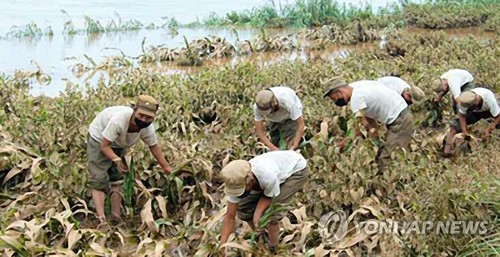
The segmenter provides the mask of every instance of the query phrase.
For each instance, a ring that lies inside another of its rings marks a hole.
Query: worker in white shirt
[[[471,73],[465,70],[461,69],[452,69],[441,75],[438,79],[434,80],[433,84],[435,89],[434,89],[438,94],[434,100],[436,102],[442,101],[441,100],[450,90],[452,98],[452,104],[453,110],[456,115],[457,111],[457,104],[456,100],[460,95],[463,92],[470,90],[474,88],[474,79]]]
[[[461,93],[459,97],[457,98],[458,102],[459,117],[455,118],[450,129],[450,133],[447,140],[444,151],[445,156],[450,156],[453,150],[453,137],[458,133],[462,133],[467,136],[468,135],[467,126],[475,123],[482,119],[486,119],[493,118],[493,119],[483,132],[482,139],[487,140],[490,134],[500,122],[500,109],[498,101],[496,98],[494,93],[488,89],[479,87],[465,92]]]
[[[304,124],[302,110],[302,104],[294,90],[288,87],[280,86],[259,91],[255,98],[255,103],[253,107],[256,130],[256,132],[261,142],[265,144],[271,151],[279,150],[280,146],[280,140],[283,139],[287,145],[286,149],[294,150],[297,149],[302,138],[304,130]],[[266,136],[264,121],[266,117],[269,121],[268,127],[271,140]]]
[[[408,105],[412,105],[414,103],[419,102],[424,99],[425,94],[424,94],[423,90],[416,86],[410,86],[407,82],[402,79],[398,77],[392,76],[387,76],[376,79],[377,81],[401,95],[405,100]]]
[[[98,217],[102,224],[106,224],[106,219],[104,210],[105,196],[109,192],[111,200],[111,208],[112,220],[121,220],[121,206],[124,175],[128,172],[128,168],[123,158],[128,149],[137,143],[140,139],[148,146],[150,151],[164,172],[169,174],[172,170],[165,159],[157,138],[155,133],[155,129],[153,123],[157,115],[159,104],[153,97],[146,95],[140,95],[134,108],[126,106],[115,106],[107,107],[98,114],[90,124],[87,139],[87,164],[89,172],[89,181],[88,186],[91,190],[92,196]]]
[[[225,187],[224,191],[228,199],[227,211],[224,220],[221,235],[221,244],[226,243],[234,228],[236,215],[241,220],[246,221],[255,232],[262,236],[264,228],[260,228],[259,223],[265,211],[273,204],[277,204],[281,205],[288,204],[295,194],[302,189],[308,178],[309,174],[307,166],[307,162],[303,156],[295,151],[287,150],[282,151],[273,151],[257,156],[249,161],[243,160],[236,160],[232,161],[223,168],[221,172]],[[269,248],[272,252],[276,252],[279,241],[279,221],[281,217],[281,213],[272,213],[268,227],[269,239]],[[222,249],[222,254],[224,257],[227,249]]]
[[[413,122],[413,118],[404,99],[394,91],[382,85],[380,82],[367,80],[355,82],[349,84],[341,78],[336,78],[325,84],[324,93],[323,97],[328,97],[335,102],[336,106],[346,106],[349,102],[352,111],[356,117],[364,117],[368,124],[368,130],[378,131],[378,123],[386,124],[387,130],[385,144],[379,148],[376,158],[379,171],[382,172],[386,169],[391,159],[391,153],[395,151],[398,147],[407,148],[415,129]],[[354,83],[354,86],[349,86]]]

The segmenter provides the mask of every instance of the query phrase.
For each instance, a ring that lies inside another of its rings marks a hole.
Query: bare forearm
[[[157,144],[149,148],[154,157],[157,161],[159,165],[163,168],[165,168],[169,166],[164,156],[161,147],[158,145],[160,144]]]
[[[441,101],[444,96],[447,92],[440,92],[442,93],[438,93],[436,100],[437,101]]]
[[[113,150],[109,145],[102,145],[101,148],[101,150],[106,157],[111,160],[116,160],[114,159],[120,158]]]
[[[373,119],[366,117],[365,117],[367,124],[368,127],[367,130],[372,137],[374,137],[378,135],[378,123]],[[372,130],[373,128],[373,132]]]
[[[262,122],[257,122],[256,125],[256,133],[262,143],[266,145],[268,147],[272,149],[273,148],[277,146],[274,146],[266,135],[265,136],[264,126]]]
[[[299,145],[300,141],[301,138],[302,140],[302,136],[304,133],[304,126],[299,126],[297,130],[297,134],[296,132],[295,137],[293,140],[293,145]]]
[[[498,115],[489,125],[487,128],[488,132],[494,131],[493,130],[496,126],[496,125],[500,123],[500,115]]]
[[[370,128],[370,123],[368,119],[369,118],[363,117],[362,116],[361,121],[362,122],[364,129],[365,127],[366,132],[370,133],[369,132],[371,127]]]
[[[467,129],[466,123],[466,119],[465,115],[461,114],[460,115],[460,123],[461,129],[463,134],[468,134]]]
[[[303,122],[302,119],[299,121],[298,122],[298,126],[296,134],[293,141],[293,146],[298,147],[298,146],[303,135],[304,127],[305,127]]]
[[[361,115],[362,116],[356,116],[354,121],[355,131],[355,135],[359,136],[360,137],[365,138],[362,132],[361,131],[361,125],[359,124],[362,124],[366,131],[369,132],[369,128],[368,123],[365,118],[365,117]]]
[[[275,147],[271,142],[267,136],[266,136],[264,132],[258,132],[257,134],[261,142],[266,145],[266,146],[270,148]]]
[[[258,228],[259,221],[263,214],[267,209],[270,205],[273,199],[265,196],[262,196],[259,200],[254,213],[254,217],[253,221],[255,228]]]
[[[354,123],[355,129],[356,135],[362,136],[361,135],[362,133],[361,132],[359,123],[356,119],[355,125]]]
[[[224,216],[223,226],[221,234],[221,244],[222,244],[226,243],[230,235],[233,231],[234,227],[235,219],[230,217],[227,213],[225,217]]]

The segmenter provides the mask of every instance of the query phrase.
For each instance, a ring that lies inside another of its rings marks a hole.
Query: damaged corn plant
[[[307,157],[311,175],[302,192],[287,206],[276,209],[285,213],[280,223],[280,241],[277,256],[493,256],[500,249],[498,223],[499,159],[495,157],[500,144],[498,129],[486,143],[478,142],[471,152],[459,153],[452,159],[441,159],[442,140],[453,117],[450,102],[439,110],[439,121],[429,113],[429,105],[412,106],[419,128],[413,136],[410,150],[395,153],[390,171],[378,176],[374,158],[378,147],[375,142],[354,137],[353,120],[347,108],[338,109],[322,98],[321,82],[340,74],[348,81],[377,78],[395,71],[407,81],[424,89],[429,99],[433,96],[431,81],[452,67],[467,67],[475,76],[477,85],[499,92],[498,39],[452,38],[441,32],[430,32],[425,35],[401,35],[390,40],[389,46],[352,49],[348,55],[329,60],[286,61],[264,66],[257,60],[220,67],[208,67],[202,71],[185,75],[168,75],[133,65],[125,56],[108,59],[85,68],[81,72],[109,74],[108,79],[100,79],[95,86],[70,84],[58,97],[50,98],[29,94],[31,80],[44,75],[39,73],[18,73],[0,76],[0,204],[0,255],[9,256],[220,256],[220,232],[227,202],[219,172],[232,159],[249,159],[267,150],[254,133],[252,105],[255,92],[270,85],[283,84],[295,89],[304,106],[305,142],[300,151]],[[132,171],[125,181],[123,224],[106,228],[99,227],[87,186],[86,143],[88,125],[99,111],[111,105],[130,105],[138,94],[150,94],[161,101],[159,115],[155,122],[158,138],[168,161],[174,168],[173,175],[165,176],[143,144],[135,145],[127,162]],[[478,220],[487,222],[485,234],[392,233],[372,234],[352,230],[360,222],[382,222],[387,220],[408,221],[453,221]],[[269,252],[264,244],[259,243],[248,225],[238,221],[236,232],[228,239],[228,256],[267,256]],[[320,219],[326,213],[339,211],[345,213],[348,231],[332,242],[321,232]],[[226,47],[223,39],[207,38],[200,41],[186,42],[186,51],[196,56],[216,54],[215,46]],[[350,149],[342,150],[334,145],[345,137]],[[471,127],[471,134],[479,133],[481,124]],[[262,42],[271,42],[264,34]],[[236,50],[227,46],[229,54]],[[261,222],[263,226],[268,222],[265,217]],[[435,122],[443,125],[436,129]]]
[[[261,34],[250,40],[237,40],[234,45],[222,38],[213,36],[189,41],[184,37],[185,47],[169,48],[163,45],[145,47],[145,38],[142,44],[142,54],[137,57],[139,63],[174,62],[180,66],[201,66],[204,60],[221,59],[270,52],[292,52],[300,49],[313,50],[322,50],[340,45],[354,45],[359,43],[370,42],[382,39],[392,39],[397,38],[400,33],[398,29],[379,31],[362,27],[364,26],[360,23],[347,27],[343,27],[326,25],[321,28],[301,31],[296,35],[289,34],[282,36],[270,36],[265,30],[261,30]]]

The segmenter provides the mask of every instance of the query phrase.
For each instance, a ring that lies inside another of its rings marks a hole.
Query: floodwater
[[[275,5],[278,9],[280,5],[293,3],[294,0],[240,0],[236,1],[222,0],[187,0],[181,1],[167,0],[6,0],[1,0],[0,17],[0,36],[6,35],[10,31],[12,26],[22,26],[33,22],[44,31],[50,26],[54,33],[51,37],[46,35],[34,38],[11,38],[0,37],[0,73],[12,74],[17,70],[26,70],[33,71],[39,68],[53,79],[49,85],[41,86],[34,83],[31,92],[35,95],[55,96],[65,89],[67,81],[82,83],[81,79],[76,78],[70,70],[75,63],[88,63],[86,56],[97,62],[103,60],[106,56],[119,55],[121,51],[128,56],[139,56],[142,52],[141,43],[145,38],[145,47],[163,45],[173,48],[184,46],[184,35],[188,41],[211,35],[222,37],[234,44],[237,38],[231,28],[218,29],[214,30],[201,28],[192,29],[188,28],[180,28],[177,35],[173,35],[166,29],[145,30],[88,35],[82,32],[72,36],[63,35],[64,23],[70,19],[77,29],[84,29],[86,15],[104,25],[113,20],[117,21],[119,16],[122,21],[137,20],[146,25],[153,23],[158,26],[164,24],[167,18],[175,18],[179,23],[184,24],[198,20],[202,21],[213,12],[221,16],[232,11],[242,11],[265,5]],[[371,5],[374,11],[389,4],[397,3],[400,1],[388,0],[337,0],[342,4],[357,6]],[[259,55],[251,58],[262,58],[264,64],[270,63],[269,58],[276,61],[310,58],[309,53],[305,53],[299,49],[297,52],[282,55]],[[239,40],[250,39],[259,34],[260,30],[248,29],[237,29]],[[183,72],[181,68],[170,65],[160,68],[164,72]],[[338,49],[321,57],[327,59],[339,54],[345,54],[345,50]],[[237,57],[224,61],[235,63],[242,61],[247,57]],[[288,31],[271,31],[271,34],[284,34]],[[217,65],[220,61],[206,63]],[[65,11],[68,15],[64,14],[61,10]]]

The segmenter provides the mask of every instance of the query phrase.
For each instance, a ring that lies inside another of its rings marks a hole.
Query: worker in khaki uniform
[[[287,149],[293,150],[297,149],[302,138],[304,128],[304,124],[302,110],[302,104],[300,100],[292,89],[284,86],[279,86],[259,91],[255,98],[255,103],[253,107],[254,111],[254,116],[256,128],[256,132],[260,140],[272,151],[279,150],[281,137],[287,142]],[[265,135],[264,122],[265,117],[270,121],[268,127],[271,140]]]
[[[458,117],[454,119],[445,147],[444,152],[446,156],[450,156],[453,150],[453,138],[456,134],[461,132],[465,135],[468,135],[467,126],[475,123],[482,119],[494,118],[492,121],[484,131],[482,139],[486,141],[490,134],[500,122],[500,109],[498,101],[496,98],[494,93],[488,89],[479,87],[462,93],[457,99],[458,101],[458,107],[459,113]]]
[[[441,75],[439,79],[434,80],[433,85],[434,85],[434,89],[438,94],[434,100],[434,102],[439,102],[450,90],[452,97],[452,104],[453,110],[456,115],[457,111],[457,104],[456,100],[462,92],[468,91],[474,88],[474,79],[472,75],[468,71],[461,69],[452,69]]]
[[[228,198],[228,204],[221,235],[221,244],[226,243],[230,235],[234,229],[236,214],[239,219],[247,222],[253,230],[262,236],[263,232],[259,226],[259,222],[265,211],[273,204],[286,204],[292,199],[296,192],[300,191],[307,181],[309,174],[307,166],[307,162],[301,154],[291,150],[267,152],[248,161],[242,160],[236,160],[231,162],[222,169],[221,173],[225,186],[224,192]],[[279,241],[279,221],[282,216],[278,213],[274,213],[271,217],[270,223],[268,227],[269,237],[269,248],[271,252],[275,252]],[[226,250],[222,249],[223,255],[225,255]]]
[[[90,124],[87,145],[87,152],[89,175],[89,188],[92,189],[92,196],[98,216],[101,222],[105,222],[104,204],[106,192],[111,194],[111,210],[113,219],[121,220],[121,208],[123,180],[123,175],[128,172],[128,168],[123,159],[124,156],[128,149],[140,139],[149,146],[151,152],[162,168],[164,172],[168,173],[172,170],[165,159],[155,134],[155,129],[152,123],[155,119],[159,104],[152,96],[142,95],[138,97],[135,109],[125,106],[115,106],[106,108],[98,114]]]
[[[390,89],[396,92],[403,97],[407,104],[411,105],[414,103],[419,102],[424,99],[425,94],[419,87],[415,86],[410,86],[407,82],[402,79],[398,77],[392,76],[386,76],[377,79],[377,81],[381,83]]]
[[[360,118],[364,117],[368,126],[368,131],[372,130],[377,134],[378,126],[377,121],[386,125],[387,129],[385,144],[379,148],[376,158],[379,171],[383,172],[389,164],[391,154],[399,147],[407,148],[415,129],[413,122],[413,118],[404,99],[394,91],[382,85],[380,82],[367,80],[356,83],[353,88],[341,78],[336,78],[325,83],[324,93],[323,97],[328,97],[335,102],[336,106],[346,106],[349,102],[353,113]]]

